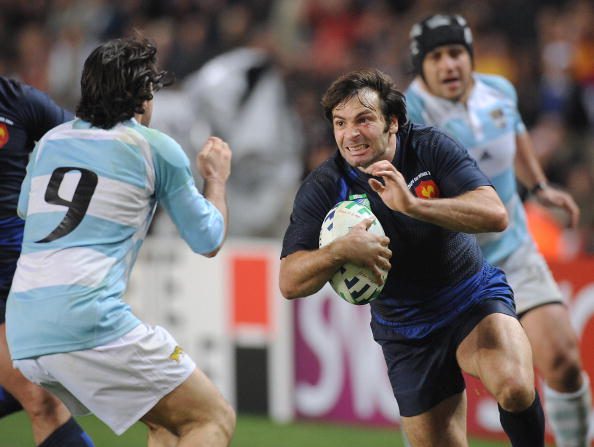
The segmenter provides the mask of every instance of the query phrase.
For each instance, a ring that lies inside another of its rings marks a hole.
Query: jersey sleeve
[[[299,189],[295,198],[289,225],[284,235],[281,256],[283,258],[295,252],[302,250],[316,250],[319,246],[319,236],[322,223],[328,211],[336,204],[339,194],[339,188],[337,182],[330,177],[314,171],[303,183]]]
[[[434,129],[433,138],[431,142],[429,151],[421,151],[428,158],[426,161],[427,165],[432,166],[432,172],[436,173],[436,179],[443,197],[454,197],[475,189],[481,186],[493,186],[491,182],[488,178],[480,169],[477,163],[462,145],[441,131]]]
[[[158,202],[163,205],[183,238],[193,251],[203,254],[209,253],[217,249],[223,242],[225,231],[225,223],[221,212],[197,190],[190,169],[189,161],[182,149],[172,138],[153,130],[154,134],[151,139],[154,148],[155,178],[155,194]]]
[[[23,85],[23,96],[21,106],[21,112],[27,127],[27,131],[33,141],[37,141],[48,131],[56,126],[74,118],[72,113],[60,107],[46,94],[28,85]]]

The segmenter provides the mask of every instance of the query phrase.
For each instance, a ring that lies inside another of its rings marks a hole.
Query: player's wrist
[[[530,194],[534,196],[537,196],[541,191],[545,190],[549,186],[547,182],[543,180],[538,182],[530,189]]]

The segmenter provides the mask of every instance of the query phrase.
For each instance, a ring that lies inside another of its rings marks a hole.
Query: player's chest
[[[514,109],[503,101],[495,101],[466,108],[461,106],[447,118],[442,118],[440,126],[443,130],[462,144],[479,164],[482,170],[489,175],[495,175],[503,170],[510,168],[514,162],[516,151],[516,138],[515,124],[518,118],[514,116]]]
[[[355,183],[349,190],[350,195],[360,197],[364,195],[369,201],[372,211],[381,222],[386,234],[390,238],[392,247],[401,246],[411,246],[417,243],[422,244],[426,240],[442,230],[432,224],[409,217],[402,213],[394,211],[385,205],[381,198],[365,183]],[[418,165],[413,170],[409,167],[401,171],[410,192],[417,197],[428,200],[441,197],[442,193],[432,172],[425,167]]]

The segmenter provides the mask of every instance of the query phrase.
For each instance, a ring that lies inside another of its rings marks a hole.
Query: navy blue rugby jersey
[[[29,155],[33,149],[36,141],[40,139],[47,131],[60,124],[73,118],[72,114],[56,105],[46,94],[28,85],[0,76],[0,218],[16,216],[17,203],[21,184],[25,176]]]
[[[439,226],[412,218],[388,208],[367,183],[370,176],[348,165],[337,150],[335,155],[309,174],[302,184],[296,196],[289,226],[284,237],[281,258],[301,250],[313,250],[318,248],[320,228],[325,215],[338,202],[347,199],[350,194],[367,194],[372,210],[381,223],[390,242],[392,268],[380,297],[371,304],[373,314],[388,322],[427,321],[464,307],[468,297],[464,294],[475,292],[481,277],[484,261],[475,236],[449,230]],[[423,198],[454,197],[482,186],[493,186],[463,147],[438,129],[407,123],[398,133],[397,149],[394,164],[404,177],[412,194]]]

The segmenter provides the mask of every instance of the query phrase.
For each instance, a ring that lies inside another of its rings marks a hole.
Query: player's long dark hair
[[[85,62],[81,79],[81,99],[76,109],[76,113],[78,117],[90,122],[94,126],[108,129],[120,122],[131,118],[137,113],[141,114],[145,112],[143,102],[153,99],[153,93],[163,87],[173,82],[173,76],[166,72],[157,70],[156,65],[156,58],[157,48],[148,40],[138,36],[129,38],[112,40],[96,48],[89,56]]]
[[[398,89],[390,77],[377,69],[364,69],[350,72],[340,77],[334,81],[323,96],[321,103],[323,107],[326,118],[332,123],[332,113],[335,107],[347,101],[357,95],[365,106],[365,100],[359,94],[362,90],[369,89],[376,91],[378,93],[380,100],[381,111],[386,121],[386,131],[388,127],[391,117],[396,117],[400,128],[401,128],[407,123],[406,104],[404,96]]]

